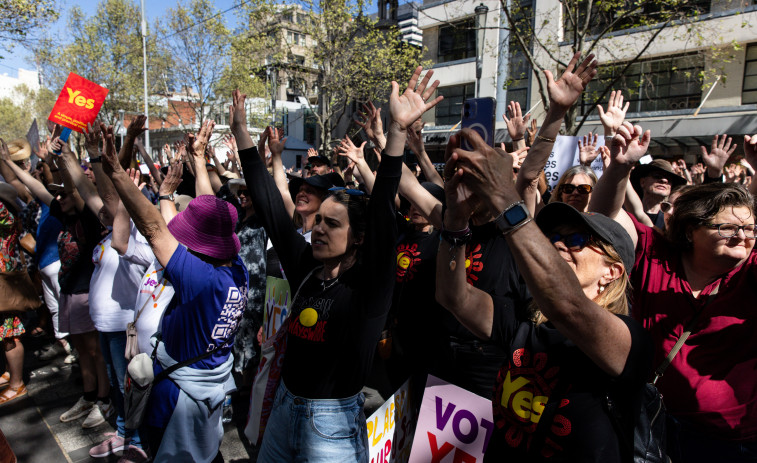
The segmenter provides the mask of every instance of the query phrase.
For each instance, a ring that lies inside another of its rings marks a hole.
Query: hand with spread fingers
[[[701,147],[702,159],[707,169],[707,175],[711,178],[720,177],[723,173],[723,169],[729,158],[737,148],[737,144],[732,142],[732,138],[724,134],[719,136],[715,135],[712,142],[710,152],[703,146]]]
[[[418,81],[423,70],[422,66],[418,66],[410,79],[406,88],[402,94],[399,93],[399,84],[392,80],[392,91],[390,97],[390,112],[392,119],[391,126],[394,128],[404,132],[409,127],[427,111],[444,98],[438,95],[434,100],[428,102],[435,91],[439,84],[438,80],[429,85],[430,80],[433,75],[433,70],[429,70],[421,80],[419,84]]]
[[[99,156],[99,144],[102,139],[101,130],[101,125],[99,121],[95,120],[93,124],[87,123],[87,130],[85,134],[86,149],[90,157],[95,157]]]
[[[123,172],[124,170],[119,162],[118,155],[115,149],[115,142],[113,133],[106,130],[103,133],[103,142],[104,148],[102,154],[101,154],[103,170],[105,174],[112,178],[114,173]]]
[[[385,138],[382,119],[381,118],[381,108],[376,108],[372,102],[362,104],[363,111],[358,114],[363,120],[356,119],[355,123],[362,128],[368,138],[381,149],[383,149],[385,145]]]
[[[579,161],[581,165],[588,166],[596,159],[599,154],[597,148],[598,138],[597,134],[593,134],[589,131],[588,135],[583,136],[583,139],[579,138],[578,142],[579,152]]]
[[[556,82],[550,70],[543,70],[547,79],[550,104],[566,109],[571,107],[579,98],[581,94],[588,84],[597,73],[598,62],[594,58],[593,54],[588,55],[576,68],[576,66],[580,58],[580,53],[576,53],[572,58],[564,72]]]
[[[604,128],[604,136],[613,137],[624,121],[627,110],[628,110],[631,103],[627,102],[623,105],[624,98],[621,91],[611,91],[606,112],[601,105],[597,105],[597,109],[599,113],[600,120]]]
[[[646,154],[651,140],[651,132],[648,130],[642,133],[642,129],[639,125],[634,126],[628,122],[624,122],[619,128],[615,136],[613,137],[610,149],[611,163],[627,166],[629,168],[635,164],[640,158]]]
[[[188,144],[190,153],[196,157],[204,158],[206,149],[214,127],[216,122],[206,119],[197,135],[190,135],[191,143]]]
[[[173,194],[181,183],[182,182],[183,168],[183,164],[180,162],[170,163],[165,177],[159,188],[159,195],[164,196]]]
[[[334,148],[337,150],[338,155],[347,157],[352,163],[358,163],[364,160],[364,148],[367,142],[363,142],[359,147],[355,146],[349,136],[345,136],[345,138],[341,140],[341,144]]]
[[[271,152],[272,157],[274,156],[281,157],[282,154],[285,147],[286,139],[288,138],[281,138],[281,132],[274,127],[269,126],[266,131],[267,131],[267,140],[268,146]]]
[[[507,111],[509,119],[506,114],[502,116],[507,126],[508,132],[513,142],[523,141],[527,130],[529,120],[531,116],[528,114],[524,117],[522,114],[520,103],[512,101],[508,104]]]

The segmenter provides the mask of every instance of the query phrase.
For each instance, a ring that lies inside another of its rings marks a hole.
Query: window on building
[[[437,94],[444,96],[444,99],[436,105],[435,119],[436,125],[454,125],[461,121],[462,110],[462,106],[465,99],[474,97],[475,93],[475,83],[459,85],[437,88]]]
[[[744,79],[742,93],[742,104],[750,104],[757,103],[757,43],[747,45],[744,73]]]
[[[634,62],[623,72],[628,63],[618,63],[601,67],[597,76],[588,86],[582,97],[582,114],[594,108],[595,101],[607,88],[622,89],[625,100],[630,103],[628,111],[632,113],[654,111],[664,111],[696,108],[701,103],[704,66],[704,54],[689,54]],[[605,105],[609,98],[609,91],[600,104]],[[614,84],[613,79],[623,73]]]
[[[282,16],[283,21],[289,22],[293,22],[294,16],[294,12],[292,11],[286,11]]]
[[[440,63],[458,60],[468,58],[475,58],[476,54],[476,35],[474,20],[473,18],[455,24],[439,27],[438,62]]]
[[[509,41],[508,78],[506,84],[508,102],[513,101],[518,102],[525,114],[529,105],[529,98],[530,78],[532,69],[528,60],[520,44],[514,34],[510,34]],[[518,8],[510,10],[513,18],[520,30],[530,30],[533,19],[532,0],[521,0],[518,4]],[[525,46],[532,48],[532,44],[528,41]]]

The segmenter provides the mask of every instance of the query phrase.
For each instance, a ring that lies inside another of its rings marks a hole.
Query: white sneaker
[[[106,419],[115,413],[115,408],[112,402],[105,404],[101,401],[97,401],[95,406],[92,408],[87,417],[82,424],[82,428],[86,429],[95,427],[105,422]]]
[[[88,414],[92,410],[96,403],[88,401],[81,397],[74,406],[60,416],[60,421],[65,422],[69,422],[79,418]]]

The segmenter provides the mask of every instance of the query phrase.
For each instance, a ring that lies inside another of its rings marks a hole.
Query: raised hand
[[[508,118],[506,114],[503,114],[503,118],[506,123],[509,135],[513,141],[523,140],[527,129],[527,123],[530,118],[530,114],[523,117],[520,105],[518,102],[511,101],[508,105],[507,110]]]
[[[708,171],[708,176],[715,177],[722,175],[723,168],[731,155],[735,150],[738,144],[732,143],[732,138],[724,134],[719,136],[715,135],[713,139],[709,153],[704,146],[701,147],[702,159]]]
[[[141,177],[141,173],[139,169],[130,168],[125,171],[134,184],[140,191],[146,186],[146,182],[140,182]]]
[[[0,160],[10,162],[12,162],[10,156],[9,150],[6,143],[3,139],[0,139]]]
[[[247,95],[242,93],[238,90],[234,90],[232,93],[232,104],[230,107],[229,123],[230,127],[242,128],[246,129],[247,125],[246,120],[245,102]]]
[[[611,158],[613,163],[630,166],[637,162],[647,152],[651,139],[651,132],[648,130],[642,133],[642,128],[639,126],[634,126],[628,122],[624,122],[612,140],[610,151]]]
[[[191,143],[188,144],[190,153],[196,158],[200,157],[204,157],[206,148],[211,137],[215,122],[211,120],[206,120],[203,124],[196,136],[190,134]]]
[[[37,156],[43,161],[46,161],[48,153],[50,138],[48,135],[45,140],[46,141],[40,141],[38,145],[38,152]]]
[[[171,163],[168,167],[167,173],[162,182],[159,188],[159,194],[160,196],[173,194],[181,183],[182,182],[183,168],[183,163],[179,162]]]
[[[744,149],[746,161],[749,165],[756,169],[757,169],[757,135],[744,135]]]
[[[607,169],[608,168],[612,158],[611,157],[610,150],[607,146],[603,145],[598,147],[598,150],[601,156],[603,165],[603,169]]]
[[[307,153],[307,157],[309,158],[318,156],[318,152],[313,148],[308,148]]]
[[[383,137],[384,136],[383,125],[381,118],[381,108],[376,108],[372,102],[362,104],[363,111],[359,113],[359,116],[363,118],[363,122],[356,118],[355,123],[363,129],[367,137],[372,140]]]
[[[363,142],[359,147],[355,146],[351,139],[346,135],[345,138],[341,140],[341,143],[335,148],[338,154],[339,155],[347,157],[352,163],[357,163],[364,159],[363,149],[364,149],[366,142]]]
[[[144,115],[138,115],[132,120],[127,129],[126,133],[126,137],[130,137],[135,140],[135,146],[138,142],[141,146],[141,142],[138,141],[138,137],[147,130],[145,127],[145,123],[148,118]]]
[[[86,150],[90,155],[99,156],[99,144],[102,138],[101,131],[101,126],[99,121],[95,120],[93,124],[87,123],[87,130],[85,134]]]
[[[443,97],[439,96],[430,102],[427,102],[435,91],[439,84],[438,80],[433,82],[429,87],[428,83],[433,75],[433,70],[428,71],[419,84],[417,83],[423,69],[422,66],[418,66],[410,79],[406,88],[402,94],[399,93],[399,85],[396,81],[392,81],[392,89],[389,102],[390,111],[393,126],[402,131],[406,131],[408,127],[421,117],[424,113],[441,101]]]
[[[267,138],[268,142],[268,146],[271,152],[272,156],[276,156],[280,157],[283,152],[285,146],[286,138],[281,138],[280,132],[275,128],[269,126],[266,130],[268,133]]]
[[[529,127],[527,130],[527,142],[528,146],[532,146],[536,138],[536,137],[538,130],[538,125],[536,119],[531,119],[530,129]]]
[[[579,161],[581,165],[589,166],[596,159],[599,154],[597,147],[598,139],[597,134],[593,134],[589,131],[588,135],[583,136],[583,143],[581,138],[578,140],[579,154]]]
[[[425,148],[422,136],[414,130],[411,129],[407,131],[407,143],[412,152],[417,156],[421,156],[425,152]]]
[[[625,115],[631,103],[627,102],[623,105],[624,98],[621,91],[617,90],[611,92],[606,112],[601,105],[597,105],[597,109],[599,113],[600,120],[604,128],[605,136],[614,136],[614,135],[625,119]]]
[[[512,159],[512,165],[513,169],[520,169],[523,161],[524,161],[528,154],[529,147],[524,147],[517,150],[513,152],[507,152],[506,149],[505,143],[501,143],[500,148],[502,152],[506,152]]]
[[[552,72],[548,70],[543,70],[548,83],[548,90],[550,101],[550,105],[557,105],[558,107],[566,110],[576,103],[582,92],[597,73],[598,62],[594,58],[593,54],[588,55],[576,68],[576,65],[580,57],[580,53],[576,53],[571,60],[561,77],[555,82]]]
[[[101,157],[103,170],[105,174],[111,177],[117,172],[123,172],[123,169],[119,162],[118,155],[115,148],[115,139],[113,133],[112,126],[108,129],[102,130],[102,134],[104,147]]]

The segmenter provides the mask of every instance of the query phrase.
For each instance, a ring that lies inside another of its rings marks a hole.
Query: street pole
[[[147,78],[146,44],[147,28],[147,23],[145,17],[145,5],[144,0],[141,0],[141,28],[143,47],[143,76],[144,98],[144,113],[146,117],[145,127],[149,129],[149,109],[148,101]],[[151,153],[149,135],[149,130],[145,131],[145,138],[144,145],[149,155]]]
[[[489,8],[482,3],[474,8],[477,38],[476,43],[476,84],[475,95],[477,99],[480,95],[480,83],[482,75],[483,63],[483,54],[485,50],[485,46],[486,18]]]

